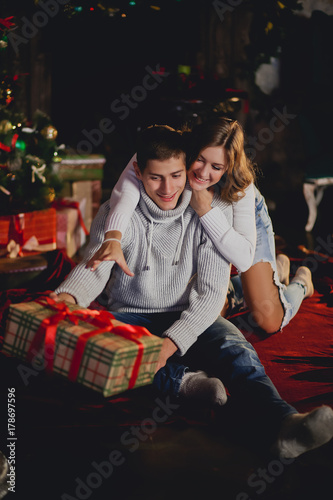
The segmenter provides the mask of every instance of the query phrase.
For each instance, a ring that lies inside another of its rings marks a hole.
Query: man
[[[135,276],[129,276],[111,261],[102,262],[93,273],[85,266],[104,241],[104,227],[109,208],[108,202],[102,205],[91,229],[91,240],[84,259],[55,291],[59,299],[78,303],[86,308],[98,295],[118,321],[144,326],[152,333],[164,338],[154,383],[163,392],[186,398],[205,399],[214,404],[223,405],[227,400],[224,384],[229,389],[236,413],[259,427],[268,426],[270,442],[275,439],[274,452],[285,457],[295,457],[330,440],[333,435],[333,410],[325,405],[308,414],[301,415],[280,397],[264,370],[255,351],[236,327],[219,315],[225,300],[229,281],[230,265],[216,250],[202,228],[198,216],[189,205],[191,193],[186,184],[185,155],[180,135],[169,127],[155,126],[143,131],[137,153],[136,174],[141,183],[141,198],[122,240],[122,247],[127,263]],[[230,222],[232,217],[232,205],[223,204],[224,213]],[[223,203],[217,196],[212,203]]]

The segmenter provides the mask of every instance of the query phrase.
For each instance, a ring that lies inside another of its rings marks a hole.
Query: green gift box
[[[96,180],[103,180],[104,169],[104,165],[106,161],[105,157],[102,155],[93,154],[91,155],[80,155],[64,156],[56,167],[59,177],[63,180],[79,181]]]
[[[113,326],[111,313],[79,308],[79,306],[63,302],[57,303],[47,297],[34,301],[10,305],[2,351],[9,355],[43,367],[48,371],[68,378],[101,393],[106,397],[137,387],[152,384],[163,340],[142,327],[126,325]]]

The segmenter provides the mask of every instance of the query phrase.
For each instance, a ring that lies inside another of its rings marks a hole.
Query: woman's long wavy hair
[[[228,160],[228,166],[219,184],[221,191],[221,198],[229,202],[235,202],[245,195],[244,191],[251,183],[255,181],[255,170],[254,166],[246,155],[244,149],[244,133],[242,128],[238,121],[229,119],[224,117],[217,117],[194,127],[190,133],[184,133],[187,137],[187,169],[198,158],[203,150],[208,147],[223,147],[226,152]]]

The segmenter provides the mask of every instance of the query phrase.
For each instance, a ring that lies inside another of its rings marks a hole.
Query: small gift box
[[[95,205],[97,201],[98,195],[96,196],[94,191],[96,190],[96,183],[100,185],[100,181],[81,181],[75,182],[67,181],[63,183],[63,188],[61,194],[61,198],[70,199],[75,201],[79,203],[82,212],[83,218],[85,225],[89,232],[93,218],[96,213]]]
[[[84,244],[89,233],[84,222],[84,204],[70,199],[63,198],[55,201],[53,205],[57,211],[57,249],[65,249],[68,256],[72,258]]]
[[[114,318],[110,312],[85,309],[64,302],[58,303],[47,297],[34,301],[10,305],[2,351],[10,355],[38,365],[43,365],[48,372],[61,375],[102,393],[106,397],[137,387],[152,383],[163,340],[153,335],[146,328],[124,324],[113,326]]]
[[[48,251],[56,248],[56,211],[53,207],[48,209],[16,214],[12,215],[0,216],[0,245],[7,245],[10,240],[14,240],[18,245],[23,246],[32,238],[37,242],[36,246],[36,250],[41,251]]]

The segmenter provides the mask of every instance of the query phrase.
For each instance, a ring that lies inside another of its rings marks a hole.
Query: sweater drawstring
[[[148,247],[147,252],[146,265],[145,270],[150,270],[151,252],[152,242],[154,226],[154,222],[151,218],[150,220],[148,236]]]
[[[149,224],[147,240],[148,240],[148,244],[146,262],[145,270],[149,271],[151,263],[151,256],[153,236],[154,228],[154,220],[151,218],[149,218]],[[181,221],[181,232],[172,264],[173,265],[178,265],[180,258],[181,251],[185,230],[184,217],[182,213],[180,217]],[[168,220],[163,221],[159,221],[159,223],[168,222]]]
[[[178,242],[176,251],[172,265],[178,265],[180,258],[181,250],[183,242],[184,234],[184,217],[182,213],[181,215],[181,234]]]

